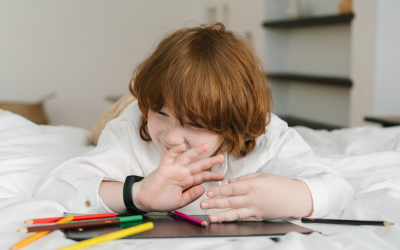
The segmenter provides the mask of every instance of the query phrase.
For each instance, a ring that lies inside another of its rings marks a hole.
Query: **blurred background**
[[[227,28],[241,34],[263,61],[270,81],[274,99],[274,113],[280,115],[292,125],[305,125],[310,127],[331,129],[364,125],[366,121],[386,121],[400,124],[400,25],[400,0],[161,0],[57,0],[0,0],[0,109],[21,110],[31,116],[45,116],[36,123],[56,125],[70,125],[91,129],[105,109],[121,96],[128,93],[128,85],[135,67],[148,56],[164,35],[180,28],[218,21],[223,22]]]

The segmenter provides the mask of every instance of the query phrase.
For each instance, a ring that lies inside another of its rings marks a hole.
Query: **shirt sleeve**
[[[354,199],[354,191],[348,182],[338,173],[328,166],[326,161],[323,161],[314,155],[312,149],[294,129],[287,126],[287,124],[275,116],[268,128],[264,138],[260,138],[258,142],[259,148],[262,152],[257,152],[261,155],[258,160],[262,161],[262,167],[255,172],[266,172],[282,176],[293,179],[301,180],[307,184],[312,195],[313,207],[313,213],[311,217],[319,218],[335,212],[343,212],[348,203]]]
[[[98,189],[100,184],[103,180],[108,181],[117,181],[124,182],[127,175],[131,175],[146,176],[138,159],[137,155],[142,152],[134,146],[140,145],[140,139],[137,128],[132,125],[132,121],[124,117],[120,117],[108,123],[99,140],[98,146],[84,156],[72,159],[62,164],[45,177],[39,184],[35,192],[34,196],[40,198],[53,200],[61,204],[69,211],[75,211],[93,213],[104,213],[111,212],[104,204],[98,194]]]

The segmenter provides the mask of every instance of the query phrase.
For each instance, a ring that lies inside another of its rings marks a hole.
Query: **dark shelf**
[[[262,24],[266,28],[291,28],[311,26],[335,25],[338,24],[350,24],[354,17],[354,13],[347,13],[345,14],[341,14],[325,16],[321,16],[309,17],[294,19],[287,19],[272,21],[267,21]]]
[[[302,75],[300,74],[278,73],[266,73],[268,78],[272,80],[296,81],[304,82],[322,85],[326,85],[344,87],[348,87],[348,88],[352,87],[352,80],[348,78],[335,77],[325,76]]]
[[[278,115],[281,119],[287,122],[289,127],[298,126],[302,126],[318,130],[322,129],[327,130],[332,130],[344,128],[345,127],[333,125],[309,120],[297,117],[290,116],[286,116],[284,115],[280,116]]]
[[[377,117],[367,116],[363,118],[365,119],[363,120],[371,122],[379,123],[384,127],[400,126],[400,116],[398,117]]]

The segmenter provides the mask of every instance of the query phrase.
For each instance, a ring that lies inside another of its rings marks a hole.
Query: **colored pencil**
[[[19,229],[18,232],[23,233],[27,233],[45,231],[52,230],[67,229],[74,228],[95,227],[106,226],[110,225],[136,221],[140,221],[144,218],[140,215],[137,215],[133,216],[128,216],[124,217],[114,218],[99,220],[95,220],[78,222],[74,222],[58,224],[38,226],[27,227]]]
[[[28,237],[12,246],[10,249],[11,250],[15,250],[19,249],[36,240],[50,233],[52,231],[42,231]],[[72,221],[74,217],[72,216],[68,216],[56,222],[56,224],[62,223],[66,223]]]
[[[104,214],[90,214],[86,215],[74,216],[74,221],[85,220],[96,219],[107,218],[111,218],[116,216],[116,214],[114,213],[108,213]],[[26,224],[38,224],[49,223],[53,223],[65,217],[52,217],[54,218],[49,218],[33,219],[25,221]]]
[[[130,217],[134,218],[132,217],[134,216],[123,216],[119,217],[112,218],[98,219],[89,220],[79,221],[74,221],[68,222],[68,224],[77,223],[85,222],[96,221],[102,221],[110,219],[118,219]],[[139,215],[133,215],[138,217],[135,218],[141,218],[136,220],[142,220],[143,218],[143,216]],[[121,223],[123,223],[122,221]]]
[[[119,218],[121,217],[117,217],[113,218],[106,218],[98,219],[86,220],[74,221],[68,222],[68,224],[73,223],[89,222],[92,221],[102,221],[112,219]],[[45,223],[44,225],[46,226],[50,225],[54,225],[57,223]],[[40,226],[43,224],[39,225]],[[72,216],[74,216],[73,214]]]
[[[177,211],[171,211],[170,214],[172,214],[176,216],[190,221],[194,223],[205,227],[209,225],[208,224],[207,222],[202,220],[185,214]]]
[[[360,225],[379,226],[390,226],[395,224],[387,221],[372,221],[352,220],[346,220],[326,219],[306,218],[302,218],[301,221],[304,223],[317,223],[332,224],[351,225]]]
[[[112,219],[119,219],[128,217],[132,217],[130,216],[123,216],[121,217],[110,218],[100,219],[87,220],[81,221],[72,221],[67,223],[69,224],[78,223],[87,222],[98,221],[102,221]],[[45,226],[51,225],[55,225],[55,223],[47,223],[49,224],[45,224]],[[136,220],[141,220],[143,219],[143,215],[142,217],[138,217],[136,218],[141,218]],[[140,215],[136,215],[134,216],[138,216]],[[120,222],[123,223],[125,222]]]
[[[58,249],[59,250],[77,250],[95,245],[114,240],[122,238],[145,231],[152,229],[154,226],[152,222],[148,222],[143,224],[125,229],[120,230],[112,233],[107,234],[97,237],[91,239],[85,240],[73,245]]]

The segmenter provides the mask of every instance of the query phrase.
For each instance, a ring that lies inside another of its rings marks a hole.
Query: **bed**
[[[120,240],[96,246],[91,249],[179,249],[300,249],[400,249],[400,126],[387,128],[367,126],[330,131],[314,130],[303,127],[294,127],[312,147],[319,161],[330,166],[343,175],[355,190],[355,200],[348,205],[343,213],[327,215],[327,218],[359,219],[370,220],[385,220],[393,222],[395,226],[385,227],[351,226],[343,227],[311,225],[312,228],[323,232],[323,234],[315,233],[308,235],[289,233],[276,242],[268,238],[236,239],[229,240],[219,239],[198,240],[194,239],[171,239],[147,241]],[[82,155],[92,149],[90,132],[81,128],[62,126],[37,125],[16,114],[0,110],[0,249],[7,249],[27,236],[16,231],[24,226],[23,221],[34,218],[62,216],[66,209],[54,201],[32,198],[33,191],[43,176],[68,159]],[[66,239],[61,231],[56,231],[23,248],[25,249],[54,249],[72,244],[74,241]],[[298,220],[293,220],[294,223],[301,224]]]

